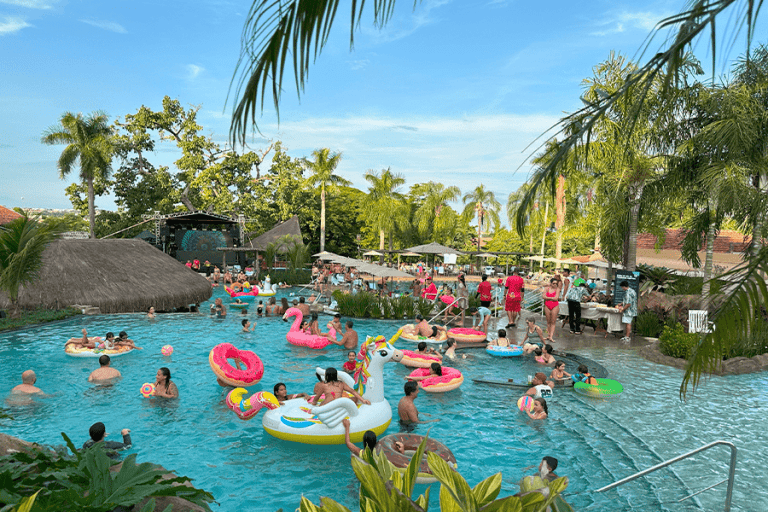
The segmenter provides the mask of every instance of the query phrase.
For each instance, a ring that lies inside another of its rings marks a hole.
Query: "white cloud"
[[[193,80],[199,76],[205,69],[201,66],[193,64],[188,64],[186,67],[188,73],[187,78],[189,80]]]
[[[55,0],[0,0],[0,3],[22,7],[34,9],[51,9],[56,2]]]
[[[127,30],[121,25],[117,23],[104,20],[85,19],[81,19],[80,21],[93,26],[99,28],[117,33],[127,33]]]
[[[448,4],[452,0],[425,0],[419,3],[410,17],[406,19],[401,16],[396,18],[397,14],[391,19],[386,26],[381,29],[373,28],[363,28],[363,32],[379,42],[389,42],[398,40],[407,37],[415,32],[420,28],[435,22],[432,11],[444,5]]]
[[[349,61],[350,69],[353,70],[361,70],[365,68],[369,63],[370,65],[370,60],[368,59],[363,59],[359,60]]]
[[[2,22],[0,22],[0,35],[12,34],[24,28],[32,26],[26,22],[23,18],[6,16]]]
[[[640,12],[630,12],[624,11],[599,24],[606,28],[602,30],[592,32],[590,35],[600,37],[623,32],[628,29],[638,29],[646,31],[650,31],[654,29],[659,22],[673,14],[672,12],[652,12],[648,11]]]

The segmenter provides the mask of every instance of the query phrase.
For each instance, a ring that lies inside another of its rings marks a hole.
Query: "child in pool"
[[[571,375],[571,379],[575,382],[583,382],[587,384],[594,385],[598,384],[597,380],[589,373],[588,368],[584,365],[580,365],[578,368],[578,374]]]
[[[565,363],[562,361],[556,361],[554,369],[552,371],[550,378],[557,383],[562,383],[568,378],[572,375],[565,371]]]
[[[347,362],[345,362],[343,366],[343,370],[348,373],[352,373],[355,371],[356,363],[356,355],[355,351],[348,351],[348,358]]]
[[[555,358],[552,356],[553,348],[550,344],[545,345],[543,350],[539,348],[535,349],[535,359],[537,363],[549,365],[555,363]]]
[[[506,337],[507,334],[505,329],[499,329],[497,335],[498,333],[498,338],[490,342],[490,345],[498,346],[503,347],[509,347],[510,345],[509,341]]]
[[[542,420],[548,418],[548,410],[546,400],[542,398],[535,398],[534,401],[534,406],[533,411],[526,411],[528,415],[531,419],[538,420]]]

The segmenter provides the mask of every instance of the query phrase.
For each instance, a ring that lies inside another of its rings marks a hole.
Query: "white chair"
[[[689,310],[688,318],[689,326],[689,333],[699,333],[703,332],[707,333],[710,332],[709,328],[708,315],[708,311],[704,310]]]

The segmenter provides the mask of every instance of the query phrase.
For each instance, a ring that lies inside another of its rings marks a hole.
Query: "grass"
[[[82,313],[80,309],[74,308],[65,308],[67,309],[55,310],[40,309],[32,310],[22,310],[20,318],[0,318],[0,331],[22,328],[27,326],[45,323],[64,319],[79,315]]]

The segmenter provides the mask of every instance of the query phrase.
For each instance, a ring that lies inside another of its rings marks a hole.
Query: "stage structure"
[[[242,246],[244,217],[235,218],[199,211],[162,215],[155,215],[155,231],[157,248],[182,262],[197,259],[203,262],[207,260],[213,263],[217,262],[221,257],[220,248],[238,248]]]

